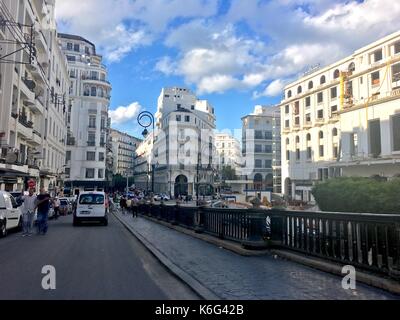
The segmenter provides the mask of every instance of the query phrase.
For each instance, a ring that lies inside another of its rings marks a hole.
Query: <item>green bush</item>
[[[312,193],[319,207],[322,211],[341,212],[370,213],[400,213],[400,179],[398,178],[388,181],[372,178],[339,178],[330,180],[318,184],[313,188]]]

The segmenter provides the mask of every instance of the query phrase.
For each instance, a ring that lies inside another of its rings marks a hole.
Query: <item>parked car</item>
[[[106,227],[108,224],[108,219],[109,205],[108,201],[104,192],[95,191],[97,192],[82,192],[79,196],[77,202],[75,211],[73,217],[73,225],[76,226],[82,222],[89,221],[97,221],[102,222]]]
[[[162,201],[160,200],[169,201],[170,199],[170,197],[168,195],[164,194],[157,194],[154,196],[154,200],[157,201]]]
[[[10,192],[10,193],[14,198],[18,205],[21,206],[23,202],[22,199],[22,191],[12,191],[14,192]]]
[[[14,197],[9,193],[4,191],[0,191],[0,237],[5,237],[10,229],[18,228],[21,229],[22,227],[22,213],[20,209],[20,205],[18,205]]]

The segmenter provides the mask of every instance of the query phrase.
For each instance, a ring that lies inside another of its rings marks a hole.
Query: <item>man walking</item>
[[[54,219],[57,220],[58,220],[58,218],[60,214],[60,201],[57,195],[54,199],[53,203],[54,209]]]
[[[46,192],[44,188],[40,188],[40,193],[37,197],[37,202],[36,206],[38,210],[37,215],[38,233],[37,231],[38,236],[40,234],[46,235],[48,228],[47,220],[48,222],[48,215],[50,207],[50,202],[51,198],[49,194],[47,193]]]
[[[22,195],[21,199],[23,202],[22,210],[23,216],[23,233],[22,235],[23,237],[32,235],[32,229],[35,212],[36,208],[36,204],[37,198],[34,194],[34,189],[30,187],[29,191],[29,195]]]

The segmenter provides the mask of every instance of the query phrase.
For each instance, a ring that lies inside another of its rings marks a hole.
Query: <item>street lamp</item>
[[[152,131],[153,137],[153,147],[154,149],[155,135],[155,120],[153,114],[147,111],[145,111],[140,113],[137,119],[138,123],[144,130],[141,134],[146,138],[148,134],[149,133],[147,129],[151,126],[152,126],[153,132]],[[153,194],[154,192],[154,175],[155,165],[153,164],[151,165],[152,169],[152,174],[151,172],[152,178],[152,183],[151,190]],[[147,119],[149,123],[143,123],[143,119],[144,120]]]

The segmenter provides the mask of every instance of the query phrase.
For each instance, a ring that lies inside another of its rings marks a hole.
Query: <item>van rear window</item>
[[[99,204],[97,205],[104,204],[104,197],[103,195],[93,194],[86,194],[88,195],[83,195],[80,197],[79,204],[94,205]]]

